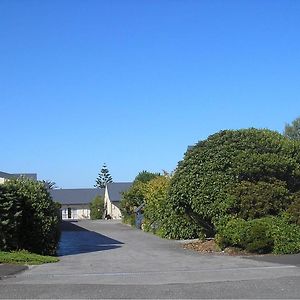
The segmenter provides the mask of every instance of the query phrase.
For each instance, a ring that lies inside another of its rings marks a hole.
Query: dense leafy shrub
[[[283,215],[282,217],[272,218],[272,236],[274,240],[274,247],[272,252],[275,254],[285,254],[300,253],[300,226],[290,223],[290,220]]]
[[[160,176],[159,174],[145,171],[141,171],[136,177],[131,187],[128,191],[124,192],[122,197],[121,204],[121,210],[124,222],[131,224],[131,223],[135,224],[134,219],[135,221],[135,214],[134,209],[138,207],[145,202],[146,188],[147,183],[153,179]]]
[[[199,238],[203,238],[203,234],[201,230],[189,216],[182,211],[174,211],[171,205],[167,203],[163,220],[161,223],[161,225],[157,231],[157,234],[162,237],[172,239],[180,239]]]
[[[176,229],[177,228],[176,224],[185,224],[185,232],[181,234],[184,236],[188,236],[192,234],[191,227],[187,225],[190,223],[188,218],[185,218],[184,214],[179,215],[175,213],[170,205],[167,200],[168,193],[170,181],[170,177],[168,175],[157,177],[151,180],[145,185],[144,194],[145,200],[144,217],[143,226],[143,230],[152,232],[157,234],[163,237],[168,238],[176,239],[180,236]]]
[[[16,191],[13,187],[9,188],[7,185],[1,184],[0,187],[0,249],[2,250],[17,249],[18,245],[19,236],[19,232],[21,231],[22,210],[21,203],[20,199],[15,197]]]
[[[168,190],[169,186],[170,178],[165,176],[161,176],[153,179],[148,182],[145,187],[145,197],[144,220],[144,226],[147,231],[152,231],[154,232],[160,228],[162,223],[166,220],[163,220],[168,217],[166,210],[166,202]]]
[[[290,217],[290,221],[295,224],[300,225],[300,192],[294,194],[293,201],[287,210],[288,216]]]
[[[227,223],[227,225],[221,228],[216,236],[216,240],[219,246],[223,249],[230,246],[237,247],[244,249],[250,252],[265,253],[272,252],[276,254],[283,254],[296,253],[300,252],[300,237],[299,233],[300,227],[294,224],[290,224],[286,218],[282,216],[277,217],[268,217],[247,221],[243,219],[233,219]]]
[[[135,184],[138,181],[143,182],[141,183],[146,183],[150,181],[155,178],[160,176],[160,173],[155,173],[149,172],[145,170],[144,170],[140,172],[139,173],[135,178],[134,181]]]
[[[246,250],[250,252],[265,253],[271,252],[274,246],[274,241],[271,235],[270,227],[267,225],[269,224],[264,222],[259,219],[255,219],[253,220],[248,222],[250,223],[245,233],[244,238],[242,245]]]
[[[129,214],[125,212],[122,216],[123,223],[133,226],[135,225],[135,215],[133,214]]]
[[[291,201],[291,196],[288,190],[284,181],[276,180],[276,179],[271,182],[257,181],[259,182],[242,181],[235,185],[232,193],[235,197],[235,206],[237,209],[236,213],[240,217],[244,219],[253,219],[258,218],[269,215],[277,215],[281,212],[285,210]]]
[[[223,249],[230,246],[241,247],[242,243],[243,239],[244,241],[245,228],[248,222],[243,219],[238,218],[230,220],[227,224],[226,224],[221,227],[218,228],[218,233],[215,237],[215,239],[218,245]]]
[[[250,252],[266,253],[272,251],[274,246],[274,241],[271,235],[271,225],[268,221],[268,219],[257,219],[249,221],[245,221],[244,219],[233,219],[224,227],[219,232],[216,239],[220,247],[223,248],[230,246],[238,247],[246,250]]]
[[[135,208],[139,206],[143,203],[145,202],[145,191],[146,183],[140,182],[142,181],[138,181],[133,183],[133,184],[128,191],[124,192],[122,197],[121,204],[121,210],[123,217],[124,218],[128,218],[131,214],[134,217],[135,212],[134,211]]]
[[[171,182],[169,200],[173,210],[182,213],[191,220],[190,226],[198,226],[198,231],[202,231],[208,236],[214,236],[219,222],[225,218],[240,217],[250,220],[270,215],[275,216],[284,211],[289,207],[295,194],[300,190],[300,143],[287,139],[278,133],[268,130],[244,129],[242,130],[226,130],[213,135],[206,140],[200,142],[185,154],[184,160],[180,162]],[[180,233],[186,229],[182,227],[177,229]]]
[[[53,201],[49,193],[43,183],[30,180],[24,179],[11,180],[6,182],[0,186],[1,204],[1,212],[6,211],[5,213],[0,215],[1,233],[1,249],[8,250],[24,249],[41,254],[55,254],[59,238],[59,205]]]
[[[95,220],[96,219],[102,219],[104,212],[104,198],[98,195],[92,200],[92,201],[90,204],[90,215],[91,219]]]

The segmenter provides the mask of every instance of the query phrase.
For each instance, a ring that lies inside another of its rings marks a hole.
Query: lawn
[[[37,265],[48,263],[52,263],[57,262],[60,260],[56,257],[50,256],[45,256],[33,253],[31,253],[25,250],[20,250],[22,251],[18,251],[6,252],[0,251],[0,263],[15,264]]]

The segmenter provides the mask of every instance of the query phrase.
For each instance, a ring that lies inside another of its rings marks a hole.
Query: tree
[[[171,180],[169,200],[172,204],[174,211],[183,212],[190,220],[191,224],[197,224],[199,229],[209,237],[214,236],[220,226],[225,223],[231,218],[239,217],[248,221],[267,216],[277,216],[286,211],[293,201],[300,189],[300,144],[293,142],[276,132],[268,130],[260,130],[251,128],[251,129],[221,131],[200,142],[185,154],[184,160],[180,162]]]
[[[56,249],[60,238],[60,215],[59,211],[60,205],[53,201],[48,191],[42,182],[32,180],[24,178],[12,179],[0,185],[0,250],[16,250],[23,249],[44,255],[48,254],[52,255],[56,253]]]
[[[140,172],[139,173],[136,177],[135,176],[134,182],[140,181],[141,182],[146,183],[155,178],[161,175],[159,173],[155,173],[149,172],[145,170],[144,170]]]
[[[140,181],[137,181],[133,183],[133,184],[130,188],[130,189],[123,193],[121,202],[121,206],[120,208],[122,213],[123,219],[124,222],[133,225],[135,224],[135,214],[134,209],[139,206],[145,202],[145,193],[146,183],[144,183]]]
[[[48,180],[42,180],[42,182],[46,188],[46,189],[51,190],[49,189],[54,189],[58,188],[58,187],[55,182]]]
[[[98,176],[96,180],[96,184],[94,186],[98,188],[105,188],[106,184],[108,183],[112,183],[113,181],[112,176],[110,174],[106,164],[104,163]]]
[[[300,117],[296,118],[291,124],[287,124],[285,125],[284,136],[288,137],[289,139],[296,140],[300,140]]]
[[[159,229],[164,221],[165,217],[169,218],[170,217],[166,212],[166,202],[170,181],[170,177],[166,176],[160,176],[151,180],[146,184],[145,189],[145,193],[144,197],[145,202],[144,215],[144,229],[147,231],[151,231],[156,233]]]
[[[121,204],[121,210],[123,217],[124,222],[127,223],[134,224],[135,216],[134,209],[144,203],[145,203],[145,199],[146,189],[147,183],[156,178],[160,176],[159,174],[146,171],[141,171],[134,180],[132,185],[128,191],[124,192],[122,197]]]
[[[102,219],[104,211],[104,200],[102,196],[97,195],[90,204],[90,213],[91,219]]]

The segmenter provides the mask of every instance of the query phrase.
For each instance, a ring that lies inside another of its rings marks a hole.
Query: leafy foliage
[[[98,188],[105,188],[106,184],[108,183],[112,183],[113,181],[112,176],[111,176],[107,167],[104,163],[99,174],[98,173],[98,177],[96,179],[96,184],[94,186]]]
[[[141,171],[136,177],[130,189],[124,193],[121,202],[121,211],[123,216],[124,222],[131,223],[129,224],[134,224],[135,216],[134,209],[144,203],[145,203],[145,197],[147,193],[146,187],[148,182],[155,178],[159,177],[160,175],[155,173],[151,173],[146,171]]]
[[[292,203],[287,210],[287,213],[292,223],[299,225],[300,225],[300,192],[294,194],[293,201]]]
[[[22,204],[19,198],[16,197],[17,190],[14,186],[8,187],[7,184],[1,184],[0,187],[0,249],[6,250],[11,249],[15,249],[18,247],[19,233],[21,231],[22,215]]]
[[[121,202],[121,210],[124,216],[125,215],[133,215],[134,213],[134,208],[139,206],[143,203],[145,202],[146,187],[146,183],[144,183],[140,181],[135,181],[128,191],[124,192],[123,195]]]
[[[217,236],[217,240],[220,247],[223,248],[230,246],[241,247],[239,248],[245,249],[250,252],[254,252],[263,253],[271,252],[274,246],[274,242],[270,234],[270,224],[266,221],[269,219],[257,219],[249,221],[245,221],[244,219],[234,219],[229,221],[225,227],[221,229]]]
[[[274,180],[273,182],[269,182],[259,181],[258,182],[242,181],[236,185],[232,193],[235,194],[235,201],[237,209],[237,215],[242,218],[251,220],[252,219],[258,218],[269,215],[277,215],[283,211],[287,208],[291,201],[291,197],[289,192],[284,181]]]
[[[300,213],[300,142],[288,139],[278,133],[268,130],[244,129],[242,130],[226,130],[213,135],[188,150],[172,177],[166,176],[153,177],[141,172],[137,177],[131,189],[124,194],[122,205],[124,219],[134,225],[134,208],[144,203],[144,230],[153,232],[163,237],[177,239],[215,237],[221,247],[234,246],[252,252],[265,253],[269,252],[278,253],[296,253],[300,251],[299,219]]]
[[[134,182],[141,181],[139,182],[146,183],[155,178],[161,175],[159,173],[155,173],[149,172],[145,170],[142,171],[135,177]]]
[[[55,254],[60,234],[59,223],[60,219],[59,212],[59,204],[52,201],[51,197],[43,183],[22,178],[13,180],[7,181],[2,185],[0,185],[0,234],[1,238],[0,243],[0,249],[5,250],[25,249],[35,253],[46,254]]]
[[[161,176],[153,179],[148,182],[145,187],[145,201],[144,216],[145,220],[144,221],[146,230],[149,231],[155,232],[161,227],[164,220],[167,215],[166,210],[166,202],[170,179],[169,177]]]
[[[104,211],[104,200],[102,196],[97,195],[92,201],[90,204],[90,213],[91,219],[102,219]]]
[[[229,246],[233,246],[241,248],[251,252],[265,253],[272,252],[275,254],[283,254],[296,253],[300,252],[300,243],[299,226],[294,224],[290,224],[286,218],[282,216],[277,217],[268,217],[247,221],[239,218],[230,220],[226,226],[222,227],[216,237],[216,240],[220,247],[224,249]]]
[[[168,195],[171,177],[167,176],[161,176],[151,180],[146,184],[144,197],[145,196],[144,223],[144,230],[153,232],[165,238],[176,239],[182,238],[197,237],[201,236],[197,227],[192,225],[192,220],[184,212],[174,211],[168,200]]]
[[[206,140],[200,142],[186,153],[183,161],[179,163],[170,185],[169,201],[174,211],[186,215],[191,221],[190,226],[195,226],[207,236],[214,236],[219,225],[222,220],[234,217],[241,217],[249,220],[270,215],[277,215],[288,208],[294,196],[300,189],[300,143],[289,140],[277,133],[269,130],[244,129],[242,130],[225,130],[211,136]],[[182,227],[182,232],[186,229]]]
[[[289,138],[295,140],[300,140],[300,117],[298,117],[290,124],[286,124],[285,126],[284,135]]]
[[[291,254],[300,252],[300,227],[295,224],[291,224],[288,219],[283,216],[278,218],[273,218],[272,235],[274,242],[274,247],[272,252],[275,254]]]

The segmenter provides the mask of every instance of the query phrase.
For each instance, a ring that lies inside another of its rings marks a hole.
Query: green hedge
[[[226,226],[221,227],[216,237],[216,240],[219,246],[223,249],[230,246],[237,247],[247,250],[249,252],[264,253],[285,254],[296,253],[300,252],[300,227],[297,225],[289,223],[288,219],[282,216],[277,217],[268,217],[247,221],[239,218],[229,221]]]
[[[60,234],[59,223],[60,219],[59,214],[59,204],[53,202],[49,193],[43,183],[23,178],[14,180],[7,181],[0,186],[0,249],[5,251],[10,250],[15,250],[24,249],[34,253],[55,255]]]

